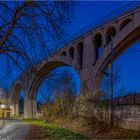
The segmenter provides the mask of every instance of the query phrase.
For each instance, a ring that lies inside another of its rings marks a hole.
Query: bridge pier
[[[24,98],[24,118],[31,118],[35,117],[35,116],[37,112],[37,104],[35,99],[32,99],[26,95]]]
[[[24,118],[32,118],[32,112],[31,99],[26,95],[25,94],[24,101]]]

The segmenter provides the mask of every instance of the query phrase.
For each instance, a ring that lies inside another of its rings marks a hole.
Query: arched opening
[[[66,56],[66,51],[63,51],[61,54],[61,55]]]
[[[68,65],[62,62],[56,61],[52,61],[54,62],[49,62],[47,63],[42,67],[40,69],[36,74],[34,78],[33,80],[32,78],[32,82],[29,90],[30,95],[29,95],[32,101],[32,108],[31,115],[34,116],[35,116],[37,112],[40,112],[39,105],[40,107],[40,101],[39,101],[36,103],[37,100],[38,90],[41,84],[47,75],[53,70],[58,67]],[[35,107],[36,105],[38,110],[37,111],[34,109],[34,105]],[[38,82],[35,82],[36,81]]]
[[[74,59],[74,49],[75,48],[71,47],[69,49],[69,54],[72,59]]]
[[[82,69],[83,63],[83,42],[79,42],[77,45],[77,53],[78,51],[77,61],[80,66],[81,70]]]
[[[101,49],[102,41],[102,35],[99,33],[98,33],[94,36],[93,40],[95,47],[96,51],[96,55],[95,58],[96,56],[95,61],[96,59],[95,63],[102,54],[102,47]]]
[[[24,109],[24,94],[23,89],[21,84],[17,83],[15,86],[15,88],[13,90],[13,95],[12,99],[14,104],[13,108],[14,107],[12,114],[15,116],[18,116],[23,117]]]
[[[33,87],[39,87],[33,90],[35,94],[32,96],[36,99],[39,105],[38,107],[39,109],[38,111],[41,113],[45,111],[50,115],[49,118],[51,118],[54,113],[56,115],[54,116],[64,115],[68,115],[72,110],[74,103],[75,100],[80,91],[80,79],[78,75],[72,67],[68,66],[61,66],[57,67],[55,69],[49,70],[50,71],[45,73],[40,77],[38,77],[38,83],[34,83]],[[57,106],[57,109],[59,110],[56,110],[55,106]],[[47,66],[46,68],[48,68]],[[65,103],[65,107],[64,105]],[[44,115],[46,115],[45,113]],[[48,110],[45,110],[46,109]]]
[[[119,30],[121,30],[133,20],[130,19],[126,19],[123,21],[122,22],[119,27]]]
[[[116,30],[114,26],[112,26],[108,27],[108,28],[105,35],[106,39],[106,45],[111,41],[111,37],[112,39],[116,34]]]

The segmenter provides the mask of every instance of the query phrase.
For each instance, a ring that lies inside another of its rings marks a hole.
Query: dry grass
[[[71,140],[72,139],[79,140],[77,139],[81,140],[81,139],[85,140],[86,138],[86,137],[77,133],[73,132],[69,130],[53,124],[49,123],[45,123],[41,121],[37,120],[22,120],[26,122],[30,125],[30,130],[27,136],[26,135],[26,139],[30,139],[28,140],[34,139],[38,139],[53,140],[60,140],[64,139],[63,140],[67,139]]]
[[[25,139],[27,140],[36,139],[40,139],[45,138],[43,131],[43,128],[39,126],[34,125],[30,125],[30,129]]]
[[[74,132],[79,133],[86,136],[87,137],[93,139],[93,138],[96,139],[140,139],[140,130],[130,130],[117,127],[112,129],[113,128],[105,127],[105,125],[101,122],[100,122],[95,118],[89,118],[91,119],[84,117],[72,117],[58,118],[58,117],[51,120],[51,121],[56,124],[62,127],[70,130]]]
[[[75,140],[78,139],[85,139],[89,138],[94,139],[140,139],[140,130],[129,130],[117,127],[112,129],[108,127],[105,127],[102,122],[99,122],[96,118],[78,117],[54,117],[56,118],[51,119],[49,123],[44,123],[41,121],[29,121],[29,123],[31,126],[30,132],[29,133],[26,138],[27,139],[44,139],[48,140],[65,139],[70,139],[75,138]]]

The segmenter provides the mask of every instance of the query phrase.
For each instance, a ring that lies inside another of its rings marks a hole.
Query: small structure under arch
[[[61,55],[66,56],[66,51],[63,51],[61,54]]]
[[[111,37],[112,39],[116,34],[116,30],[114,26],[112,26],[108,27],[108,28],[105,35],[106,40],[106,44],[107,44],[111,41]]]
[[[132,21],[129,17],[128,19],[126,19],[123,21],[121,23],[119,27],[119,30],[121,30]]]
[[[78,63],[80,66],[81,69],[83,65],[83,42],[79,42],[77,45],[78,56],[77,61],[78,59]]]
[[[101,49],[102,41],[102,37],[101,33],[97,33],[97,35],[96,33],[93,39],[93,40],[95,47],[96,55],[95,62],[96,64],[96,62],[101,55],[102,53],[102,47]]]
[[[74,49],[75,48],[71,47],[69,49],[69,54],[72,59],[74,59]]]

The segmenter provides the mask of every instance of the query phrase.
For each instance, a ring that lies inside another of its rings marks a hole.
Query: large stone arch
[[[72,67],[72,66],[68,64],[61,61],[57,61],[53,60],[48,62],[47,60],[44,64],[43,63],[40,67],[33,78],[32,77],[32,81],[30,83],[30,87],[28,93],[28,101],[26,101],[31,103],[30,104],[31,105],[27,107],[32,109],[29,109],[30,112],[27,112],[26,110],[26,114],[28,113],[30,114],[25,116],[34,116],[36,113],[36,98],[38,90],[43,81],[48,74],[53,70],[59,67],[64,66],[68,66]],[[28,104],[29,104],[29,103],[26,103]]]
[[[47,62],[43,64],[37,72],[35,76],[34,76],[30,85],[29,94],[30,97],[34,99],[35,99],[37,91],[40,85],[44,79],[50,72],[56,68],[60,67],[61,66],[69,66],[69,65],[63,62],[57,61],[50,61],[52,62]]]

